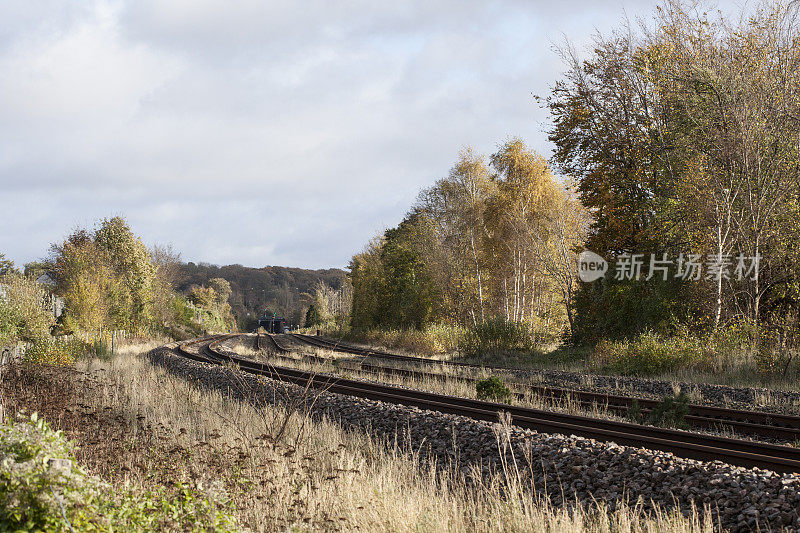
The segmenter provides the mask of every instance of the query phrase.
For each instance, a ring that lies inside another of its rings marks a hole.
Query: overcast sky
[[[123,214],[147,245],[172,243],[186,261],[257,266],[344,267],[375,233],[399,222],[419,191],[447,173],[460,148],[468,144],[487,154],[510,136],[518,136],[548,158],[553,149],[546,139],[547,114],[531,96],[545,94],[564,68],[552,46],[568,38],[580,48],[589,44],[593,31],[606,32],[619,25],[622,16],[649,15],[653,1],[536,1],[298,2],[175,0],[90,1],[2,0],[0,10],[0,251],[19,264],[45,256],[49,246],[79,226],[91,228],[100,218]]]

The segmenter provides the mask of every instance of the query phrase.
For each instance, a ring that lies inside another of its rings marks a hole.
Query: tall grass
[[[711,521],[690,509],[688,519],[675,511],[660,511],[647,515],[639,508],[621,507],[611,512],[602,502],[589,507],[557,508],[532,496],[513,465],[507,465],[506,476],[466,483],[464,473],[444,466],[429,469],[416,454],[360,433],[349,432],[330,421],[312,421],[303,411],[271,407],[260,408],[205,390],[150,364],[136,350],[128,350],[107,361],[86,361],[72,401],[82,406],[72,414],[86,412],[89,418],[76,420],[68,430],[80,447],[79,457],[120,484],[141,480],[189,479],[204,486],[216,480],[236,504],[237,521],[241,527],[259,531],[505,531],[678,532],[713,531]],[[115,439],[97,439],[97,426],[84,422],[105,412],[110,420],[120,420]],[[498,446],[503,446],[503,431],[499,431]],[[50,407],[56,414],[61,402]]]
[[[469,356],[493,355],[510,351],[531,351],[534,346],[534,340],[528,325],[524,323],[511,322],[501,318],[491,320],[478,324],[463,337],[460,348],[463,353]]]
[[[323,335],[348,341],[404,351],[411,353],[430,356],[435,356],[453,353],[457,351],[466,332],[465,328],[443,324],[432,324],[421,330],[411,329],[355,329],[319,328]],[[314,334],[317,328],[309,328],[307,332]]]

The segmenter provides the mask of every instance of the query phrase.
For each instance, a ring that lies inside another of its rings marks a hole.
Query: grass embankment
[[[75,443],[73,459],[114,488],[104,494],[156,494],[157,501],[201,501],[194,521],[175,522],[167,530],[215,529],[205,517],[203,509],[223,509],[228,501],[237,527],[262,531],[290,530],[433,531],[712,531],[710,523],[665,512],[646,517],[637,509],[622,509],[609,513],[602,507],[572,512],[553,508],[529,496],[520,485],[489,481],[478,485],[465,483],[457,473],[442,469],[421,468],[416,457],[326,422],[312,422],[304,413],[289,409],[258,408],[203,390],[148,363],[141,354],[148,346],[123,351],[109,361],[90,360],[73,369],[58,367],[24,367],[1,383],[7,414],[36,410]],[[48,508],[51,524],[59,524],[56,510]],[[116,526],[125,530],[129,523],[121,520]]]

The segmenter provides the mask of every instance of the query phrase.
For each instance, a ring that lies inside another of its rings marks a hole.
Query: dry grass
[[[350,531],[671,531],[712,531],[711,523],[699,519],[696,512],[687,519],[675,513],[659,512],[646,518],[639,509],[621,509],[607,513],[603,506],[588,510],[555,509],[527,495],[524,487],[487,481],[482,485],[466,484],[458,474],[445,469],[422,468],[417,457],[324,421],[312,422],[305,414],[293,409],[259,408],[201,389],[148,363],[141,353],[150,346],[122,348],[111,362],[91,361],[74,370],[41,367],[24,369],[1,383],[7,409],[11,412],[24,408],[38,411],[80,445],[79,460],[96,473],[117,484],[133,483],[168,486],[184,479],[212,493],[227,494],[235,501],[238,521],[242,528],[263,531],[343,530]]]
[[[315,350],[314,355],[329,359],[328,363],[298,358],[276,358],[249,350],[240,351],[238,347],[236,352],[249,357],[257,357],[261,360],[279,366],[289,367],[312,372],[329,374],[349,379],[359,379],[373,381],[441,394],[477,399],[475,384],[454,379],[441,379],[425,376],[420,378],[399,376],[388,374],[363,371],[355,364],[349,364],[337,358],[340,354],[323,350]],[[588,405],[583,404],[571,397],[559,398],[545,397],[529,391],[521,398],[515,398],[510,402],[515,405],[578,415],[622,421],[626,419],[608,410],[606,405],[594,402]],[[450,367],[443,367],[434,372],[440,376],[454,378],[466,374]],[[470,377],[487,378],[485,374],[469,372]],[[524,386],[511,389],[525,390]],[[403,368],[419,369],[402,365]],[[394,369],[401,365],[392,365]]]

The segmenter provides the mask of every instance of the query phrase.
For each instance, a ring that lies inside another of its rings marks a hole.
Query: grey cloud
[[[617,23],[624,7],[646,13],[650,7],[631,1],[601,6],[593,2],[409,2],[285,3],[170,0],[67,2],[8,1],[1,5],[0,62],[0,199],[11,206],[0,214],[0,250],[21,263],[40,256],[75,225],[90,225],[100,217],[123,213],[147,242],[172,242],[187,260],[256,265],[343,266],[378,230],[398,222],[420,189],[444,175],[465,143],[487,153],[510,135],[521,136],[546,156],[551,152],[546,138],[547,116],[530,94],[545,94],[563,66],[550,48],[563,32],[583,46],[596,26],[604,31]]]

